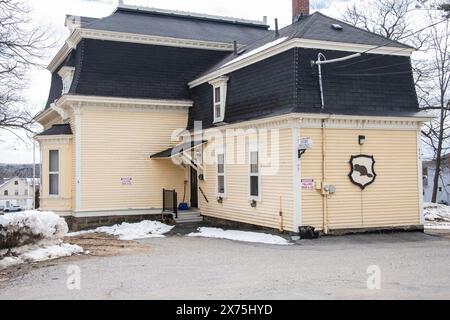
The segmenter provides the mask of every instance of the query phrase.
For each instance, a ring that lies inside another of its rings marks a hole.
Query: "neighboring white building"
[[[450,203],[450,154],[446,154],[442,160],[441,171],[438,194],[437,202],[449,205]],[[432,200],[433,189],[435,173],[435,160],[431,161],[425,161],[423,164],[423,168],[424,202],[431,202]]]
[[[7,208],[16,205],[21,206],[24,210],[33,209],[34,194],[33,187],[32,179],[25,179],[16,177],[6,181],[0,185],[0,209]]]

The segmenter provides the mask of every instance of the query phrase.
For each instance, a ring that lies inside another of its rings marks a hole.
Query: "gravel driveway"
[[[23,276],[0,282],[0,299],[336,299],[450,299],[450,237],[425,235],[420,233],[397,233],[385,235],[359,235],[339,237],[328,237],[312,241],[303,241],[293,246],[276,246],[242,243],[222,240],[182,237],[176,236],[140,241],[141,247],[139,251],[127,255],[108,257],[74,257],[51,263],[29,271]],[[381,290],[367,290],[368,266],[376,266],[381,272]],[[81,289],[69,290],[66,285],[68,277],[67,272],[74,269],[80,268]]]

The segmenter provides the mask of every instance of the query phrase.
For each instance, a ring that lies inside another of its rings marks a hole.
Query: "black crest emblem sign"
[[[359,186],[363,190],[374,182],[376,178],[375,167],[375,160],[373,156],[363,155],[359,155],[357,156],[352,156],[350,161],[351,171],[349,175],[350,179],[354,184]]]

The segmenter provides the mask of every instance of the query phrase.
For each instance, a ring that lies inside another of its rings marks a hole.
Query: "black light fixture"
[[[361,146],[365,144],[366,140],[366,136],[362,135],[359,135],[359,145],[361,145]]]

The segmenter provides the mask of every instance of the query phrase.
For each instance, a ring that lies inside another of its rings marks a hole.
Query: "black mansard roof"
[[[100,30],[213,42],[238,42],[246,46],[240,48],[239,56],[226,51],[210,50],[92,39],[83,39],[54,73],[47,106],[61,96],[62,82],[57,73],[62,66],[75,66],[75,74],[69,94],[129,98],[183,100],[194,100],[194,106],[190,111],[188,128],[193,125],[193,121],[202,120],[205,126],[212,126],[213,115],[212,86],[206,83],[190,89],[188,84],[202,75],[218,70],[244,55],[263,50],[271,45],[275,46],[291,39],[304,39],[339,43],[389,47],[399,51],[413,49],[405,45],[360,29],[318,13],[314,13],[283,29],[276,35],[263,23],[157,10],[120,7],[110,16],[102,19],[82,20],[82,27],[91,30]],[[229,78],[225,118],[225,122],[232,123],[294,112],[303,112],[352,115],[403,116],[417,116],[418,107],[409,56],[365,54],[350,61],[323,66],[323,80],[326,109],[321,110],[317,68],[309,63],[317,57],[318,52],[324,52],[328,59],[345,57],[350,52],[299,48],[295,48],[226,74]],[[338,24],[343,28],[332,28]]]
[[[70,124],[56,124],[51,127],[43,132],[37,135],[38,136],[45,136],[64,135],[71,135],[73,134],[71,129]]]
[[[269,26],[262,23],[251,22],[242,20],[198,15],[193,14],[152,9],[142,9],[131,7],[121,7],[119,6],[115,12],[109,16],[85,25],[84,27],[88,29],[109,31],[138,34],[191,40],[195,40],[226,43],[232,43],[236,41],[240,44],[249,44],[273,32],[268,30]]]
[[[414,48],[401,43],[367,31],[348,24],[341,21],[324,15],[319,12],[316,12],[308,16],[302,18],[298,21],[280,30],[279,35],[271,34],[250,44],[238,52],[241,55],[250,54],[272,43],[276,43],[280,44],[292,39],[302,39],[333,42],[338,43],[354,44],[389,47],[395,48],[392,53],[395,53],[394,50],[400,52],[404,49],[412,49]],[[208,74],[221,68],[230,63],[235,59],[240,57],[234,54],[230,54],[211,69],[205,71],[203,75]],[[342,27],[341,31],[334,29],[332,25],[338,25]]]

